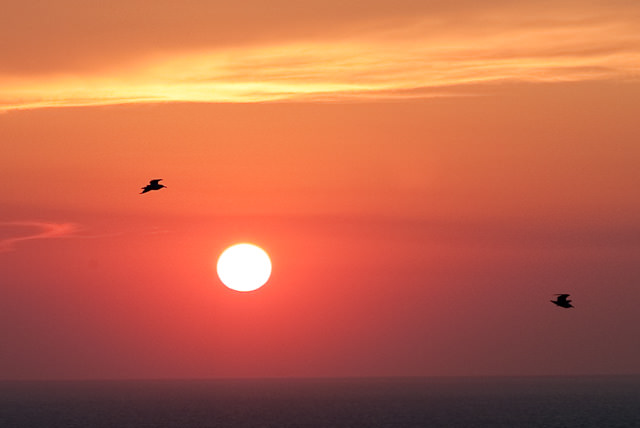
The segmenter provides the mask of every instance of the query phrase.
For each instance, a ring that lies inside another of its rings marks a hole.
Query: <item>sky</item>
[[[241,0],[236,2],[115,0],[100,5],[72,0],[54,2],[6,1],[0,20],[0,379],[97,379],[271,377],[587,375],[640,373],[639,313],[640,289],[640,170],[640,31],[640,5],[636,0],[470,1]],[[217,278],[214,263],[224,248],[239,242],[252,242],[270,253],[273,274],[265,286],[249,294],[228,290]],[[549,302],[558,293],[570,293],[575,308],[562,309]],[[159,177],[168,188],[139,195],[141,186]]]

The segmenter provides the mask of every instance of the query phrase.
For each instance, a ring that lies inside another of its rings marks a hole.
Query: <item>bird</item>
[[[570,304],[571,300],[568,300],[569,294],[556,294],[556,296],[558,296],[556,300],[551,300],[551,302],[560,307],[567,308],[572,308],[574,307]]]
[[[152,179],[154,180],[150,180],[150,183],[144,187],[142,187],[142,192],[139,193],[142,194],[152,190],[157,190],[168,187],[158,183],[163,179]]]

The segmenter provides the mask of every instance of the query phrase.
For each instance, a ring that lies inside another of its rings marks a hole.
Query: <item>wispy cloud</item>
[[[476,17],[465,27],[446,28],[432,18],[403,19],[355,34],[274,42],[269,44],[193,49],[189,51],[150,55],[138,63],[70,74],[0,75],[0,111],[61,106],[81,106],[153,102],[218,102],[313,101],[399,98],[404,93],[410,96],[446,93],[447,88],[462,85],[506,81],[545,82],[599,80],[636,80],[640,78],[640,34],[635,28],[637,14],[620,12],[601,15],[601,10],[579,13],[572,9],[551,13],[528,14],[512,11],[499,16]]]
[[[16,244],[25,241],[42,239],[65,238],[73,236],[80,229],[75,223],[60,223],[36,221],[15,221],[13,222],[0,222],[0,228],[7,230],[11,233],[17,229],[21,232],[18,236],[0,239],[0,252],[6,252],[14,250]]]

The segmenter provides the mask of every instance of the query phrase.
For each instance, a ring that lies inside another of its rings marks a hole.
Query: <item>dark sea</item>
[[[242,427],[255,428],[265,427],[282,428],[291,427],[328,428],[351,427],[461,427],[529,427],[640,428],[640,376],[598,377],[391,378],[163,381],[0,382],[0,428],[95,427],[134,428]]]

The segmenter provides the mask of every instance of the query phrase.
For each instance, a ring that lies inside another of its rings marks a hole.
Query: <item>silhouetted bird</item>
[[[167,187],[158,183],[163,179],[153,179],[155,180],[150,180],[149,184],[142,188],[143,189],[141,193],[142,194],[152,190],[158,190],[162,188],[163,188]]]
[[[558,296],[556,300],[551,300],[551,302],[560,307],[567,308],[572,308],[574,307],[570,304],[571,300],[568,300],[569,294],[556,294],[556,296]]]

